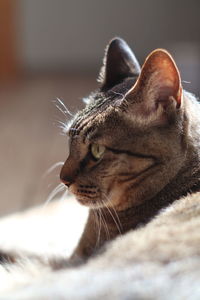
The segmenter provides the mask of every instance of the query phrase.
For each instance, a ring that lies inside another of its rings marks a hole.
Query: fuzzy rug
[[[47,257],[55,256],[62,257],[74,247],[78,237],[81,233],[87,214],[86,210],[72,204],[71,211],[68,205],[56,202],[45,208],[37,208],[24,213],[5,218],[0,222],[0,230],[3,234],[0,240],[0,247],[6,251],[24,252],[30,255],[38,255],[44,258],[44,263],[40,263],[37,259],[21,259],[17,265],[8,266],[0,269],[0,300],[25,300],[86,299],[163,299],[200,299],[200,192],[179,200],[169,207],[161,212],[157,217],[144,227],[128,233],[107,244],[105,251],[81,266],[74,268],[68,268],[54,272],[49,271]],[[24,234],[25,230],[27,233],[26,240]],[[7,228],[7,234],[4,233]]]

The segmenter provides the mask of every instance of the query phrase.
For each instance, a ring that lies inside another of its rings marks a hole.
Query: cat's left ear
[[[104,59],[104,64],[101,70],[99,80],[97,81],[101,82],[101,86],[102,90],[106,90],[121,82],[124,78],[138,76],[140,72],[140,66],[135,56],[132,51],[128,45],[123,39],[119,38],[113,38],[107,47]]]
[[[172,104],[177,108],[181,107],[182,92],[182,88],[181,83],[180,74],[176,65],[172,57],[166,50],[162,49],[157,49],[152,52],[147,58],[143,66],[139,77],[137,81],[133,87],[125,96],[126,100],[130,101],[134,99],[139,97],[143,103],[145,108],[149,108],[148,111],[155,111],[160,104],[164,108],[165,108]]]

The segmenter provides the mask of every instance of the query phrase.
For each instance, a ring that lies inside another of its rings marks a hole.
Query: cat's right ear
[[[100,75],[98,81],[101,82],[101,86],[102,90],[106,90],[121,82],[124,79],[128,77],[138,76],[140,72],[140,66],[135,56],[130,48],[125,41],[119,38],[113,38],[107,47],[104,59],[104,64],[101,70]]]

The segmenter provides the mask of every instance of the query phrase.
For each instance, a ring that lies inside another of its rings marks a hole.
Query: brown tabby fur
[[[141,70],[135,58],[127,44],[122,39],[113,39],[108,47],[105,58],[105,64],[101,79],[102,83],[100,89],[89,97],[89,103],[83,111],[76,116],[69,130],[70,142],[70,154],[61,171],[61,179],[75,195],[79,202],[90,207],[89,217],[85,229],[78,246],[71,259],[80,259],[87,258],[108,240],[114,239],[117,235],[145,224],[151,219],[163,208],[190,192],[199,190],[200,186],[199,178],[200,172],[199,156],[200,142],[199,122],[200,112],[199,104],[193,96],[182,90],[180,75],[174,61],[167,51],[160,49],[153,51],[147,58]],[[93,143],[105,146],[106,150],[102,158],[98,161],[93,160],[90,148]],[[104,226],[98,225],[102,221]]]

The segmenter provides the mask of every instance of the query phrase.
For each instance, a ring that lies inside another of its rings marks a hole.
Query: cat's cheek
[[[108,206],[115,208],[116,211],[120,211],[125,210],[133,206],[133,205],[136,206],[141,203],[143,195],[144,194],[140,193],[141,189],[131,189],[129,188],[129,184],[123,183],[125,184],[121,184],[117,182],[115,182],[113,183],[113,187],[108,193],[108,200],[109,198]]]
[[[121,184],[115,183],[113,183],[113,188],[109,190],[108,197],[109,201],[108,206],[114,207],[117,210],[122,210],[127,208],[126,197],[125,199],[126,192],[124,188]]]

